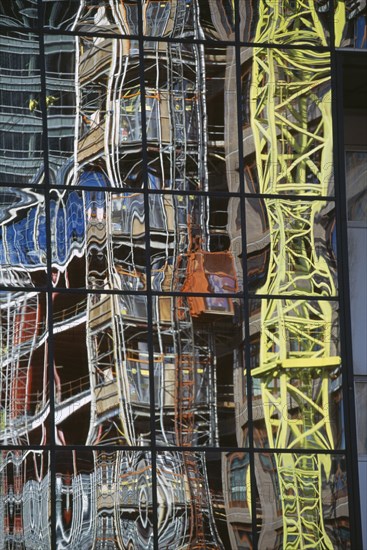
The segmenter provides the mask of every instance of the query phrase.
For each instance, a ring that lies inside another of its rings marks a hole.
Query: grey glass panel
[[[360,378],[355,381],[355,399],[356,405],[357,427],[357,432],[358,454],[362,456],[367,456],[367,419],[364,413],[366,409],[367,403],[367,379]]]
[[[97,33],[107,33],[113,35],[137,35],[139,26],[138,23],[139,18],[138,11],[138,1],[130,0],[124,0],[120,2],[119,0],[94,0],[86,2],[80,2],[80,0],[42,0],[44,13],[44,25],[46,28],[84,32]]]
[[[367,151],[357,150],[354,151],[346,150],[346,185],[347,193],[348,215],[348,221],[353,222],[363,222],[359,225],[367,226]]]
[[[144,290],[146,286],[145,217],[143,194],[134,193],[114,193],[101,190],[82,191],[74,188],[74,190],[52,191],[50,203],[51,213],[52,271],[54,286],[72,288],[113,289],[129,291]]]
[[[231,197],[209,197],[194,195],[163,195],[155,194],[149,196],[149,212],[152,289],[165,292],[176,291],[198,293],[212,293],[221,294],[236,293],[242,289],[241,242],[241,224],[240,199]]]
[[[234,40],[235,29],[234,16],[234,3],[229,0],[188,0],[190,1],[180,0],[174,2],[167,0],[162,1],[148,0],[145,4],[143,14],[143,27],[145,35],[160,38],[160,37],[183,38],[193,38],[200,39],[205,38],[213,40]]]
[[[346,467],[345,455],[289,454],[279,454],[273,455],[267,452],[255,454],[255,471],[258,490],[257,505],[257,514],[259,529],[259,548],[266,547],[279,550],[291,543],[306,540],[311,544],[318,544],[320,540],[326,541],[330,548],[341,550],[350,544],[349,515]]]
[[[262,299],[264,300],[250,300],[250,351],[249,366],[252,377],[252,398],[254,426],[254,442],[257,447],[286,448],[339,449],[344,447],[344,428],[342,420],[342,403],[343,399],[338,314],[337,303],[322,301]],[[247,435],[247,405],[245,380],[246,370],[237,372],[244,380],[235,380],[235,387],[243,387],[243,402],[241,406],[242,413],[240,417],[242,437]]]
[[[39,24],[37,0],[21,0],[17,2],[9,2],[5,1],[0,3],[0,24],[5,27],[18,27],[27,29],[37,27]]]
[[[43,451],[1,450],[0,456],[1,502],[1,520],[2,524],[1,539],[4,548],[8,548],[14,545],[14,541],[26,548],[37,548],[41,550],[47,550],[51,547],[50,520],[50,477],[49,454]]]
[[[337,289],[336,255],[337,251],[334,202],[264,198],[247,198],[246,204],[247,252],[248,277],[249,289],[263,294],[325,296],[336,296]]]
[[[142,5],[142,18],[143,31],[145,35],[154,37],[197,38],[206,38],[214,40],[234,40],[234,4],[229,0],[205,0],[191,1],[180,0],[173,2],[169,0],[146,0]],[[137,1],[121,1],[114,0],[110,2],[99,0],[80,5],[79,0],[43,0],[44,14],[44,23],[47,28],[59,29],[76,30],[83,32],[100,32],[121,35],[137,35],[139,31],[139,14]]]
[[[47,428],[49,412],[48,363],[48,339],[46,294],[31,292],[0,292],[1,327],[1,368],[0,373],[1,407],[0,439],[3,444],[25,445],[34,444],[47,444]]]
[[[243,550],[252,548],[251,523],[251,515],[249,511],[250,488],[249,475],[249,457],[247,453],[239,452],[228,453],[202,452],[179,452],[172,451],[157,454],[157,487],[159,507],[158,513],[161,520],[158,525],[158,534],[160,547],[168,547],[172,544],[177,544],[181,548],[189,548],[194,544],[202,544],[204,548],[221,549],[239,549]]]
[[[91,548],[96,545],[103,545],[110,547],[112,541],[122,548],[153,549],[152,475],[151,456],[148,451],[136,451],[95,452],[89,451],[56,452],[56,514],[57,522],[56,531],[58,548]]]
[[[38,183],[42,181],[43,172],[42,119],[40,95],[41,91],[39,61],[39,50],[38,37],[30,33],[13,32],[3,34],[0,38],[0,119],[1,123],[0,140],[0,182],[7,184],[15,183],[20,184]]]
[[[198,445],[223,446],[236,444],[236,436],[238,407],[234,387],[234,380],[238,370],[243,371],[242,352],[243,333],[242,318],[242,302],[225,296],[209,297],[203,296],[191,297],[161,297],[153,298],[153,310],[154,330],[153,334],[156,423],[156,441],[161,445],[178,445],[193,446]]]
[[[193,190],[235,192],[239,190],[237,117],[235,51],[233,47],[214,46],[191,44],[145,42],[145,74],[148,158],[148,186],[155,189],[170,188],[181,190]]]
[[[58,444],[107,444],[116,443],[126,445],[150,444],[149,363],[147,325],[146,300],[143,296],[130,296],[93,294],[55,293],[53,301],[53,321],[55,372],[55,408],[56,438]]]

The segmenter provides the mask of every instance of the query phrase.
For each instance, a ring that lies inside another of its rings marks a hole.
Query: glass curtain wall
[[[363,9],[353,10],[348,0],[21,0],[1,5],[0,69],[1,73],[0,276],[1,341],[0,400],[0,548],[75,549],[228,549],[357,549],[358,525],[351,476],[353,459],[349,444],[348,357],[340,295],[343,283],[339,183],[334,164],[337,129],[333,121],[336,97],[333,59],[338,46],[363,47]]]

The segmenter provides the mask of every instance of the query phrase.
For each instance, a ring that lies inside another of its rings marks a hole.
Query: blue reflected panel
[[[43,193],[30,188],[8,187],[0,187],[0,284],[4,286],[16,286],[37,287],[46,285],[47,268],[46,264],[47,252],[45,201]]]
[[[101,547],[112,548],[112,542],[120,548],[132,548],[140,550],[153,549],[152,475],[151,453],[141,449],[141,451],[117,451],[113,452],[97,451],[60,451],[56,453],[56,536],[58,549],[68,549]]]
[[[48,440],[48,418],[50,411],[48,373],[48,345],[47,302],[45,293],[27,292],[7,292],[1,291],[0,296],[1,328],[0,413],[0,441],[4,444],[25,445],[34,444],[38,445],[46,444]]]
[[[11,548],[16,545],[25,548],[36,548],[40,550],[49,550],[51,546],[50,521],[50,476],[49,453],[42,451],[1,450],[0,455],[0,481],[1,485],[0,498],[0,523],[1,527],[0,540],[3,548]]]
[[[128,291],[128,292],[146,290],[145,212],[144,198],[141,193],[106,192],[97,186],[101,181],[94,173],[90,173],[89,183],[93,181],[96,186],[90,190],[52,190],[50,203],[52,258],[52,275],[54,286],[66,288],[109,289]]]

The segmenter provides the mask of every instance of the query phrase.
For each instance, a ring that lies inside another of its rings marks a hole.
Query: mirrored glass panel
[[[46,218],[44,193],[31,188],[9,187],[0,187],[0,282],[1,286],[24,287],[37,287],[46,285],[47,265],[47,249]]]
[[[328,46],[330,41],[330,32],[332,12],[332,2],[328,0],[247,0],[238,2],[240,17],[240,41],[282,45],[294,44],[300,46]]]
[[[139,31],[139,18],[138,3],[145,4],[139,0],[92,0],[87,2],[78,0],[42,0],[44,24],[46,29],[72,30],[82,33],[101,33],[115,35],[137,35]]]
[[[42,116],[41,107],[41,90],[39,60],[39,46],[38,37],[33,33],[8,32],[2,34],[0,38],[0,129],[0,182],[7,184],[36,184],[42,182],[43,176]]]
[[[136,445],[149,444],[150,438],[149,356],[148,347],[146,297],[133,295],[55,293],[53,297],[53,320],[56,440],[59,445],[74,444],[100,445],[109,444]]]
[[[60,451],[56,453],[56,536],[58,548],[91,548],[97,545],[111,548],[111,540],[121,548],[153,549],[153,525],[151,456],[149,452],[143,451],[117,451],[113,452],[97,451]]]
[[[225,41],[230,40],[234,40],[235,32],[235,4],[229,0],[180,0],[176,1],[168,0],[159,1],[153,0],[145,0],[143,4],[143,31],[146,36],[159,37],[203,39]]]
[[[50,518],[50,474],[49,453],[42,451],[1,450],[0,455],[0,481],[1,485],[0,504],[1,539],[4,548],[11,548],[15,543],[26,548],[37,548],[41,550],[47,550],[51,547]]]
[[[336,47],[352,49],[367,49],[367,26],[366,3],[363,1],[343,0],[339,0],[335,3],[336,7],[334,16],[335,34],[335,43]]]
[[[243,283],[241,257],[241,220],[240,199],[235,197],[212,197],[197,195],[150,194],[149,199],[150,249],[151,285],[153,290],[165,292],[175,291],[195,293],[232,294],[242,291]]]
[[[367,419],[363,412],[366,408],[367,404],[367,381],[362,377],[355,379],[355,399],[358,406],[356,411],[357,423],[357,438],[358,452],[359,456],[363,457],[367,457]]]
[[[51,35],[46,37],[45,50],[47,63],[46,82],[46,97],[49,140],[50,180],[54,185],[73,185],[93,187],[141,187],[143,183],[142,146],[141,93],[139,78],[139,49],[137,43],[131,40],[114,39],[104,37]]]
[[[247,260],[249,290],[262,294],[285,295],[302,295],[318,297],[333,296],[337,295],[337,253],[335,209],[335,203],[331,201],[260,198],[246,198]]]
[[[18,27],[27,29],[37,27],[39,26],[39,16],[37,4],[37,0],[21,0],[17,3],[11,2],[1,2],[0,9],[0,25],[6,27]]]
[[[243,340],[243,301],[223,296],[211,297],[203,296],[190,297],[153,297],[153,328],[156,429],[156,440],[159,445],[198,446],[236,446],[236,430],[241,428],[238,423],[239,403],[236,399],[234,381],[238,371],[244,371],[242,350]]]
[[[329,52],[298,49],[269,49],[257,47],[253,49],[243,48],[241,52],[242,126],[243,124],[245,191],[249,193],[262,193],[274,195],[304,195],[316,197],[334,195],[332,129],[331,61]]]
[[[211,549],[252,549],[250,501],[251,495],[249,471],[249,454],[242,452],[225,453],[201,452],[171,452],[158,453],[157,458],[158,529],[158,543],[163,547],[168,547],[172,544],[177,544],[181,548],[191,548],[194,544]]]
[[[254,442],[255,446],[285,449],[309,448],[326,450],[344,448],[343,402],[338,311],[338,302],[298,300],[263,300],[250,300],[250,317],[249,364],[252,380],[252,406]],[[241,419],[241,429],[244,437],[248,431],[246,389],[245,380],[241,383],[244,389],[243,412]],[[247,368],[242,375],[246,377]]]
[[[315,454],[271,454],[267,452],[255,453],[255,472],[258,491],[257,502],[258,542],[260,548],[272,548],[279,550],[291,544],[308,544],[317,545],[321,540],[331,548],[341,550],[350,546],[350,536],[346,465],[345,455]]]
[[[146,41],[144,45],[145,104],[147,124],[146,128],[148,164],[148,186],[155,189],[169,188],[183,190],[237,192],[239,188],[236,83],[235,48],[225,46],[153,42]]]
[[[347,150],[345,156],[346,164],[345,168],[346,172],[347,208],[348,222],[352,222],[351,226],[367,226],[367,150]],[[353,222],[359,222],[357,224]]]
[[[45,293],[27,292],[7,292],[1,291],[0,296],[1,328],[1,358],[0,381],[1,398],[0,413],[0,443],[8,445],[45,445],[48,441],[48,419],[50,411],[49,396],[48,349],[47,303]]]
[[[111,289],[130,291],[140,291],[146,289],[146,248],[144,195],[137,193],[120,193],[106,192],[97,188],[89,191],[73,190],[52,190],[50,200],[52,257],[52,278],[54,286],[68,288]]]

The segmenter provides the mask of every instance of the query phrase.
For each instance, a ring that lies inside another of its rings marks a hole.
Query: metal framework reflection
[[[315,217],[324,206],[323,197],[327,196],[329,183],[332,177],[332,135],[330,73],[330,54],[303,50],[268,50],[257,46],[254,50],[251,97],[251,121],[255,144],[260,193],[282,196],[282,200],[264,199],[269,221],[271,251],[267,279],[260,293],[285,296],[282,300],[262,300],[261,312],[262,328],[260,344],[260,365],[251,371],[252,376],[260,380],[268,440],[271,448],[291,449],[296,448],[331,450],[335,448],[330,418],[329,385],[339,374],[341,360],[332,346],[333,312],[331,304],[324,300],[311,302],[304,298],[296,299],[297,295],[317,297],[335,296],[335,285],[327,263],[318,254],[313,230]],[[331,468],[330,456],[312,454],[277,454],[276,458],[283,512],[283,548],[334,548],[325,529],[322,511],[321,468],[329,477]],[[262,0],[260,4],[261,17],[255,38],[255,42],[286,43],[288,35],[293,42],[296,34],[309,45],[327,45],[327,40],[317,12],[317,4],[312,0],[296,1],[294,16],[287,12],[287,4]],[[294,417],[288,403],[293,400],[297,404],[298,414]],[[299,200],[287,200],[288,193],[304,197]],[[317,110],[311,119],[308,114],[311,107]]]
[[[352,10],[348,1],[336,1],[335,33],[331,32],[331,3],[327,0],[245,0],[101,0],[39,1],[43,8],[35,12],[32,0],[19,0],[22,10],[0,6],[9,30],[0,41],[0,61],[7,81],[0,89],[7,136],[0,137],[3,160],[0,219],[1,347],[0,440],[6,446],[50,445],[52,471],[45,451],[1,451],[0,471],[3,481],[0,503],[1,548],[50,548],[54,541],[58,549],[228,548],[325,549],[349,547],[348,499],[345,466],[336,276],[331,99],[331,43],[346,41],[360,9]],[[41,162],[41,140],[48,141],[48,177]],[[32,33],[41,11],[44,27]],[[39,64],[38,39],[44,49],[44,63]],[[50,489],[55,503],[46,507]],[[243,132],[243,144],[238,144],[238,130]],[[13,80],[16,94],[8,93]],[[261,297],[248,297],[254,289]]]

